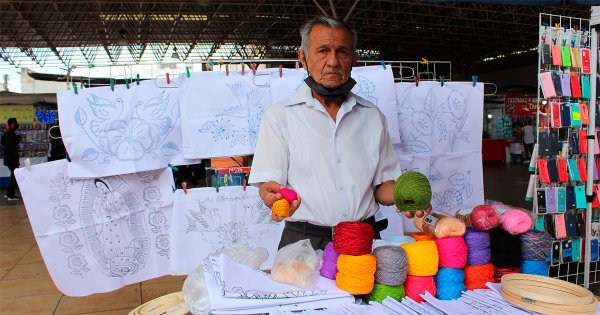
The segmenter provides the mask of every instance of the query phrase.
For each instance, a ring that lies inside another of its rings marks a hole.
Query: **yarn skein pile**
[[[338,271],[337,267],[337,263],[339,254],[333,247],[333,242],[329,242],[326,246],[323,254],[323,258],[322,265],[320,270],[320,274],[324,277],[331,279],[335,279]]]
[[[402,174],[398,177],[394,185],[393,196],[394,202],[397,208],[401,211],[412,211],[425,210],[430,205],[432,193],[429,181],[425,175],[415,171],[410,171]]]
[[[435,296],[436,294],[436,288],[435,281],[433,276],[438,272],[439,256],[437,247],[435,241],[429,240],[425,240],[415,242],[402,244],[401,246],[405,251],[407,255],[408,267],[408,275],[404,285],[405,295],[418,302],[424,301],[420,295],[426,292],[426,291]]]
[[[473,229],[468,229],[465,234],[464,238],[467,248],[467,263],[465,268],[463,269],[465,274],[465,286],[467,290],[482,289],[486,288],[486,282],[494,282],[494,266],[490,263],[491,259],[490,236],[488,232],[484,231],[480,231]]]
[[[333,249],[339,253],[337,264],[336,284],[339,288],[352,294],[367,294],[371,293],[374,287],[376,269],[377,265],[375,256],[371,255],[374,236],[374,231],[372,225],[361,222],[341,222],[336,225],[333,245]]]
[[[377,266],[375,274],[375,284],[372,292],[367,296],[367,300],[381,303],[385,298],[389,296],[399,301],[404,297],[405,291],[403,284],[405,282],[407,274],[407,254],[401,247],[392,245],[386,245],[374,249],[373,254],[376,258],[377,262]]]
[[[532,230],[525,233],[520,236],[522,245],[522,260],[520,268],[522,273],[535,275],[548,276],[549,268],[546,260],[550,254],[553,238],[547,233],[543,231]]]
[[[439,269],[435,277],[436,289],[436,297],[441,300],[450,300],[459,298],[465,289],[464,281],[465,275],[462,269],[466,265],[467,257],[467,247],[463,237],[458,236],[434,239],[436,244],[439,256]]]
[[[273,215],[286,218],[290,216],[292,202],[298,198],[297,193],[293,190],[289,188],[279,188],[278,193],[282,195],[281,199],[275,201],[272,206],[272,213]]]
[[[492,253],[491,258],[492,263],[495,267],[495,279],[498,283],[503,275],[513,273],[518,273],[520,270],[520,266],[522,258],[521,253],[521,238],[517,235],[513,235],[501,228],[496,228],[490,231],[491,249]]]

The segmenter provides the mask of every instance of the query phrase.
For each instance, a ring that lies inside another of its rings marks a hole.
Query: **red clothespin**
[[[245,74],[245,65],[242,61],[242,65],[240,66],[242,66],[241,71],[243,77]]]
[[[246,178],[244,178],[243,183],[243,191],[246,191],[247,182]]]
[[[181,184],[181,186],[183,190],[185,195],[187,195],[188,192],[187,187],[187,182],[183,181]]]
[[[419,77],[415,75],[414,78],[416,86],[417,88],[419,85]]]
[[[546,36],[544,35],[541,36],[542,42],[544,44],[545,44]]]
[[[283,73],[282,69],[282,65],[279,65],[279,75],[281,79],[282,75],[282,71]]]
[[[225,65],[226,71],[226,75],[228,78],[229,74],[229,64],[227,64]]]
[[[297,60],[295,63],[295,69],[299,69],[299,63]]]
[[[170,76],[168,72],[166,74],[166,78],[167,84],[170,84],[171,80],[170,82]]]
[[[252,63],[251,66],[252,72],[254,77],[255,75],[256,77],[256,63]]]
[[[574,31],[577,32],[579,27],[578,24],[575,24],[573,27]]]

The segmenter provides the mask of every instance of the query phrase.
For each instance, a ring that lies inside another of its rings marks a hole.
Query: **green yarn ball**
[[[400,302],[405,295],[404,287],[402,284],[397,286],[391,286],[383,284],[376,283],[373,290],[367,297],[367,301],[375,301],[380,303],[388,296]]]
[[[401,211],[412,211],[425,210],[430,205],[432,193],[430,184],[425,175],[415,171],[410,171],[400,175],[396,180],[393,193],[394,202],[397,208]]]

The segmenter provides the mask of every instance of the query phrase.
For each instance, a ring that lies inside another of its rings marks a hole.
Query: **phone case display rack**
[[[595,126],[600,124],[596,117],[597,104],[595,100],[597,63],[597,32],[590,28],[590,20],[541,13],[539,19],[538,75],[537,145],[529,169],[535,171],[530,180],[528,195],[533,201],[533,211],[536,216],[536,229],[544,230],[554,237],[550,259],[549,276],[587,287],[591,284],[600,283],[600,269],[598,264],[600,199],[592,194],[600,189],[598,173],[600,160]]]

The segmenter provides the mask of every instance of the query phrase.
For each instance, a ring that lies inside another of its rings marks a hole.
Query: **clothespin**
[[[125,84],[127,89],[129,89],[129,78],[125,78]]]
[[[218,174],[215,173],[216,184],[215,187],[217,193],[219,193],[219,181]]]
[[[245,65],[242,61],[242,66],[241,71],[243,77],[245,74]]]
[[[173,194],[176,190],[176,186],[174,185],[170,186],[172,187]]]
[[[416,74],[414,77],[414,78],[416,86],[417,88],[419,85],[419,78]]]
[[[81,79],[80,84],[81,89],[83,89],[85,87],[84,84],[84,80],[82,80]]]
[[[424,58],[421,58],[421,64],[428,64],[428,60]]]
[[[562,44],[562,46],[565,46],[566,44],[566,39],[563,39]]]
[[[386,67],[384,59],[382,59],[381,61],[380,59],[380,64],[381,64],[384,70],[386,70]]]
[[[140,74],[136,74],[136,85],[139,85],[140,84],[139,75]]]
[[[544,44],[545,44],[546,36],[544,35],[541,36],[542,42]]]
[[[114,84],[115,84],[113,79],[111,77],[110,81],[110,85],[111,91],[114,91]]]
[[[441,85],[442,88],[444,86],[445,76],[440,76],[439,78]]]
[[[577,24],[576,23],[573,27],[574,31],[577,32],[579,28],[579,25]]]
[[[560,23],[555,23],[555,28],[560,29],[561,26]]]
[[[546,32],[548,27],[548,22],[544,22],[545,30]]]
[[[181,184],[181,186],[183,190],[185,195],[187,195],[188,191],[187,190],[187,182],[183,181]]]
[[[243,191],[246,191],[247,182],[246,177],[244,177],[243,182]]]
[[[229,74],[229,64],[227,64],[225,65],[226,69],[226,75],[228,78]]]
[[[29,158],[28,158],[24,160],[24,163],[28,171],[31,171],[31,162]]]
[[[283,73],[282,69],[282,65],[279,65],[279,75],[281,79],[282,75],[282,71]]]
[[[168,72],[166,74],[166,81],[168,85],[169,85],[171,81],[170,80],[170,76]]]
[[[252,63],[251,66],[252,72],[254,77],[255,75],[256,77],[256,63]]]
[[[190,73],[189,66],[186,66],[186,74],[187,78],[190,78]]]
[[[224,182],[225,186],[228,186],[228,174],[224,174]]]
[[[178,171],[178,168],[175,166],[169,163],[170,164],[166,165],[174,171]]]
[[[567,27],[565,24],[563,27],[565,34],[567,31]]]
[[[209,59],[209,64],[211,68],[211,71],[214,67],[214,61],[211,59]]]
[[[300,63],[298,59],[295,63],[295,69],[299,69],[299,63]]]
[[[477,75],[473,75],[472,77],[473,87],[475,87],[478,79],[478,76]]]
[[[221,59],[223,58],[219,59],[218,63],[220,68],[219,70],[221,70],[221,68],[223,64],[223,59]]]
[[[77,95],[78,93],[77,86],[75,82],[73,81],[72,80],[72,85],[74,93],[75,94]]]
[[[571,40],[571,47],[575,47],[575,40],[573,40],[575,39]]]

